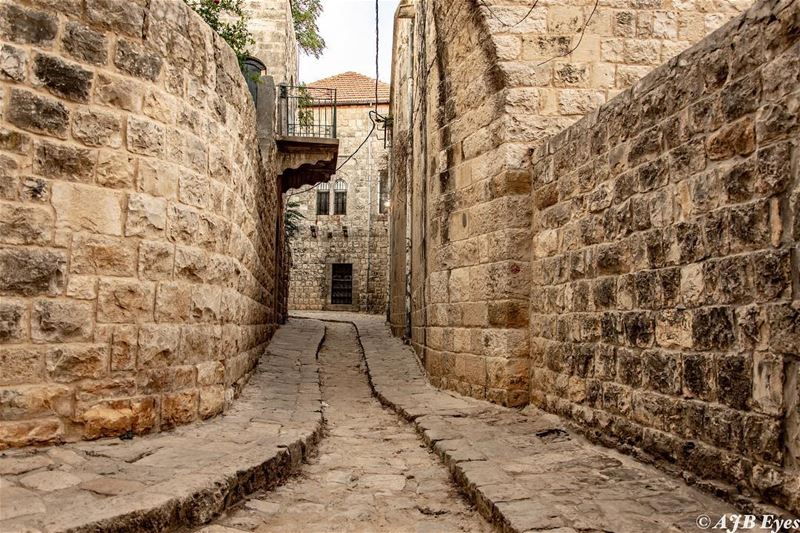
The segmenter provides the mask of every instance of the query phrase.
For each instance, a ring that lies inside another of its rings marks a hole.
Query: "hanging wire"
[[[499,21],[501,25],[508,28],[512,28],[517,26],[526,20],[530,15],[532,13],[538,2],[538,0],[535,0],[526,14],[520,20],[513,24],[509,24],[504,21],[494,12],[489,4],[487,4],[485,0],[479,0],[479,3],[483,5],[495,19]]]

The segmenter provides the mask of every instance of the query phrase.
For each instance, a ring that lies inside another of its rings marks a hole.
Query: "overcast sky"
[[[325,39],[327,46],[321,58],[317,59],[300,53],[300,80],[306,83],[346,71],[355,71],[374,78],[375,74],[375,8],[374,0],[323,0],[324,10],[318,22],[321,35]],[[390,79],[391,47],[392,40],[393,16],[399,0],[379,0],[380,36],[380,48],[379,52],[380,64],[379,79],[388,83]]]

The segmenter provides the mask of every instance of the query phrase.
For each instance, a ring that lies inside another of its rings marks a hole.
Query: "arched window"
[[[334,215],[346,215],[347,193],[347,184],[342,179],[337,179],[334,185]]]
[[[330,187],[329,183],[320,183],[317,187],[317,209],[316,211],[317,215],[329,215],[330,197]]]

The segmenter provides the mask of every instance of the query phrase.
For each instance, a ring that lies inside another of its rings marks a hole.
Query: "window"
[[[320,183],[317,189],[317,206],[316,215],[329,215],[330,197],[330,185],[327,183]]]
[[[347,195],[347,184],[343,180],[339,179],[334,183],[334,215],[346,215]]]
[[[388,170],[383,170],[380,172],[379,191],[379,213],[384,214],[388,212],[389,202],[388,177]]]

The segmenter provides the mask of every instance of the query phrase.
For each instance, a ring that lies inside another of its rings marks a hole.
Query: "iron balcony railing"
[[[322,138],[337,138],[337,109],[336,90],[327,88],[281,85],[279,91],[280,134],[287,136]]]

